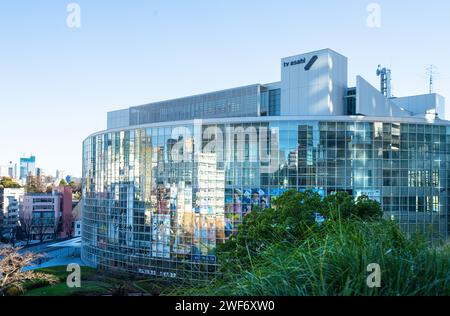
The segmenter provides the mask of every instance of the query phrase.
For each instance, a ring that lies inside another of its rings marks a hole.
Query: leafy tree
[[[346,192],[338,192],[324,199],[318,194],[311,191],[301,192],[290,190],[272,202],[272,206],[268,209],[255,211],[248,214],[238,231],[237,235],[231,237],[229,241],[219,247],[218,251],[222,260],[227,261],[237,260],[239,263],[250,264],[252,259],[275,243],[296,244],[305,240],[312,234],[326,234],[326,225],[319,225],[316,221],[316,215],[323,215],[328,223],[343,220],[368,220],[381,219],[382,213],[380,204],[369,199],[365,196],[361,197],[356,200]]]
[[[70,180],[69,186],[71,187],[73,195],[73,199],[76,200],[80,200],[81,198],[82,193],[81,190],[81,183],[76,182],[72,180],[71,182]]]
[[[21,188],[20,184],[19,184],[11,179],[12,178],[5,177],[0,180],[0,186],[2,186],[4,188]]]
[[[47,186],[46,191],[47,194],[51,194],[53,192],[53,188],[52,185],[48,185],[50,186]]]
[[[35,176],[28,176],[27,179],[27,181],[25,189],[27,193],[44,193],[46,189],[43,184],[42,181],[41,177]]]
[[[61,186],[65,186],[64,187],[68,185],[66,181],[66,180],[63,179],[61,180],[59,185]]]
[[[450,269],[450,246],[443,243],[436,247],[430,247],[430,241],[420,234],[406,235],[395,221],[382,219],[381,205],[365,196],[356,199],[344,192],[338,192],[323,199],[311,192],[299,193],[295,191],[289,191],[272,203],[272,207],[265,211],[256,211],[247,216],[236,235],[218,249],[218,259],[221,266],[221,277],[204,289],[207,295],[226,295],[247,296],[270,295],[333,296],[369,296],[450,295],[449,273]],[[367,283],[367,267],[373,263],[378,263],[382,271],[382,283],[380,288],[368,288]],[[317,213],[325,217],[324,222]]]
[[[73,181],[70,181],[68,185],[72,188],[73,191],[75,191],[79,189],[79,184],[72,180]]]
[[[356,210],[356,216],[362,219],[379,219],[383,217],[383,212],[381,208],[380,203],[377,202],[368,198],[368,197],[364,195],[359,197],[358,198],[355,204]]]
[[[423,235],[406,235],[395,221],[379,219],[364,220],[355,217],[346,219],[328,220],[317,230],[311,232],[305,240],[288,243],[276,240],[256,255],[236,257],[231,250],[228,254],[228,261],[222,262],[223,258],[219,252],[219,258],[224,267],[221,276],[202,290],[185,294],[189,295],[276,296],[445,296],[450,295],[449,273],[450,269],[450,245],[443,243],[434,248]],[[368,266],[375,263],[380,266],[382,275],[381,288],[371,288],[367,286]]]
[[[357,218],[365,220],[374,219],[378,219],[382,217],[383,213],[381,209],[381,206],[378,202],[371,200],[365,195],[358,197],[356,200],[346,192],[338,192],[328,196],[323,200],[324,206],[324,215],[329,218],[335,220],[339,218],[344,219]]]

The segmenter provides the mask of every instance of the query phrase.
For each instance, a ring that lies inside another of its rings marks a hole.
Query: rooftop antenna
[[[434,91],[434,85],[435,77],[438,73],[437,71],[437,67],[432,64],[426,69],[427,71],[427,75],[429,78],[429,94],[432,94]]]
[[[380,65],[378,65],[378,69],[377,69],[376,73],[380,78],[380,90],[383,95],[387,98],[391,98],[392,96],[391,75],[391,70],[387,68]]]

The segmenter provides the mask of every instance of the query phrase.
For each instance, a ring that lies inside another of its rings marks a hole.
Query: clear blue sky
[[[81,175],[81,143],[88,135],[106,127],[106,112],[124,107],[247,84],[272,82],[280,79],[279,61],[281,57],[329,47],[349,57],[350,84],[354,83],[354,77],[359,74],[378,87],[375,71],[379,63],[392,67],[394,95],[398,96],[427,93],[426,66],[433,62],[441,72],[436,81],[436,91],[450,98],[450,49],[448,37],[450,29],[450,2],[445,0],[403,1],[323,0],[319,1],[211,0],[163,0],[157,1],[93,0],[1,0],[0,8],[0,165],[18,159],[23,152],[37,155],[37,164],[52,174],[58,168],[77,176]],[[81,5],[81,29],[71,29],[66,26],[66,7],[71,1]],[[366,6],[374,1],[381,5],[381,28],[368,28]]]

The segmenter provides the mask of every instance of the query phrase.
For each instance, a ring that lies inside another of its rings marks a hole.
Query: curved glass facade
[[[83,142],[83,259],[100,268],[174,278],[203,279],[216,272],[215,248],[233,233],[246,215],[256,207],[268,208],[272,199],[289,189],[301,190],[312,189],[324,196],[336,191],[346,191],[355,196],[365,194],[381,203],[387,217],[395,219],[406,232],[411,233],[419,229],[433,238],[448,238],[450,193],[450,125],[427,124],[425,120],[377,120],[333,117],[322,121],[265,118],[240,120],[234,119],[183,122],[178,125],[147,125],[95,134]]]

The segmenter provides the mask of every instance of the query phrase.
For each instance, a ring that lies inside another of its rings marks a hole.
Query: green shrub
[[[223,278],[216,281],[206,289],[190,291],[191,294],[230,295],[306,295],[310,296],[375,295],[395,296],[400,295],[450,295],[450,249],[448,245],[437,248],[431,246],[422,235],[407,237],[393,221],[382,219],[382,212],[379,204],[363,196],[355,200],[346,193],[338,193],[322,200],[318,195],[311,192],[299,193],[291,190],[276,200],[273,207],[267,210],[252,213],[246,218],[237,235],[219,249],[219,261],[222,267]],[[379,264],[381,269],[381,288],[370,288],[367,284],[367,266],[372,263]],[[319,225],[314,219],[315,212],[326,216],[326,221]]]
[[[28,291],[40,288],[45,287],[50,285],[50,282],[47,280],[39,279],[37,280],[29,281],[25,282],[24,287],[26,291]]]
[[[19,295],[23,294],[23,290],[20,287],[16,286],[12,286],[8,288],[7,288],[5,292],[5,295],[8,296],[21,296]]]
[[[317,224],[315,218],[315,214],[322,214],[330,221],[354,218],[363,220],[380,219],[382,215],[380,204],[370,200],[364,196],[355,200],[345,192],[340,192],[323,199],[318,194],[311,191],[301,192],[290,190],[274,201],[272,207],[265,210],[258,210],[247,215],[236,236],[232,236],[228,242],[219,246],[220,260],[228,263],[232,262],[241,269],[246,268],[268,247],[274,243],[280,243],[295,244],[308,238],[313,234],[323,233],[323,227]],[[227,270],[229,265],[224,263],[223,269]]]

